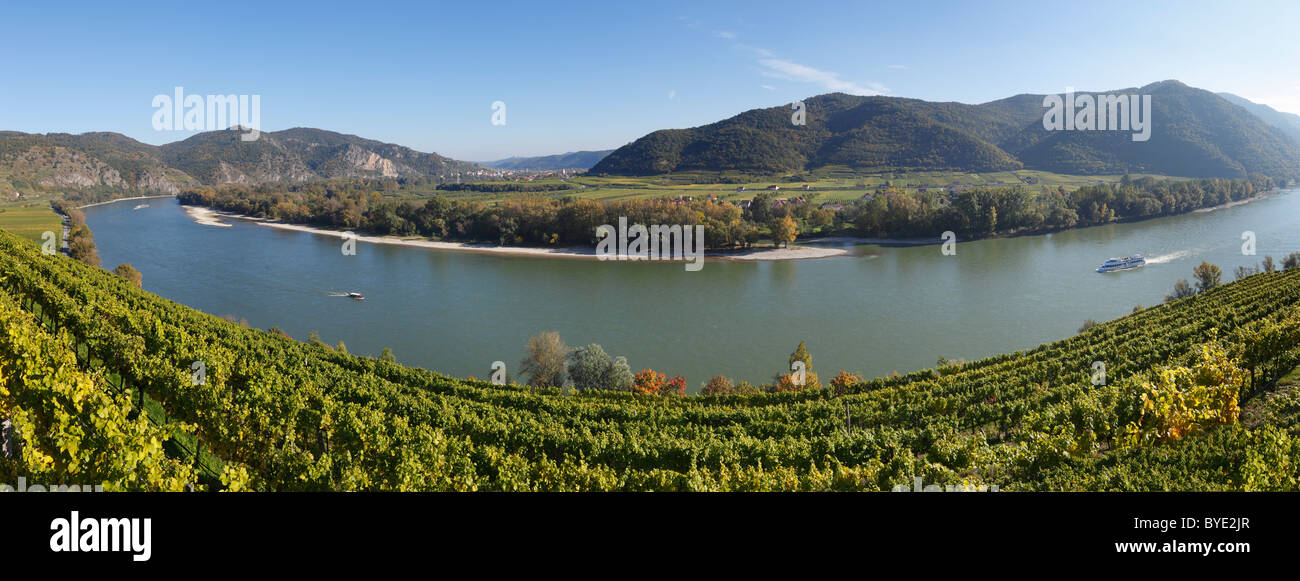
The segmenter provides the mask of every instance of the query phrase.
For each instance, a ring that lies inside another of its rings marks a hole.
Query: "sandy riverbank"
[[[157,199],[160,198],[171,198],[176,197],[171,195],[152,195],[148,196],[141,196],[125,198],[119,198],[107,201],[77,206],[78,209],[104,205],[129,200]]]
[[[1207,208],[1194,209],[1192,213],[1200,213],[1211,212],[1222,209],[1238,206],[1267,198],[1280,192],[1276,190],[1244,199],[1230,202]]]
[[[945,241],[941,238],[914,238],[906,239],[851,237],[839,236],[841,237],[830,237],[809,239],[803,240],[804,244],[837,244],[860,245],[899,246],[917,246],[941,244]]]
[[[850,254],[847,248],[826,248],[811,246],[795,245],[788,248],[761,248],[717,254],[707,253],[706,257],[725,260],[750,261],[779,260],[790,260],[824,258]]]
[[[466,243],[435,241],[421,239],[358,235],[357,240],[363,242],[416,247],[429,249],[540,257],[598,259],[594,248],[578,247],[556,248],[504,246],[481,243]],[[761,248],[742,251],[721,253],[706,252],[705,258],[712,260],[736,260],[740,261],[809,259],[839,256],[847,254],[849,250],[842,248],[823,248],[803,246],[795,246],[791,248]],[[258,221],[261,226],[341,238],[341,231],[270,221]],[[232,218],[239,217],[212,212],[213,215]]]
[[[197,224],[219,227],[231,227],[232,224],[220,221],[222,217],[227,217],[238,218],[234,216],[225,215],[206,207],[182,205],[182,207],[188,216],[194,219]]]

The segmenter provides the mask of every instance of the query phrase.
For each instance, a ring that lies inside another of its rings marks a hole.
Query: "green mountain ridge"
[[[1022,168],[1083,175],[1150,173],[1191,177],[1243,177],[1253,173],[1282,177],[1300,177],[1300,142],[1259,116],[1215,94],[1172,80],[1137,88],[1076,94],[1135,94],[1151,96],[1152,129],[1149,141],[1133,141],[1131,131],[1049,131],[1043,128],[1044,95],[1023,94],[978,105],[879,96],[865,97],[835,93],[806,98],[806,125],[794,125],[790,105],[747,111],[728,119],[700,127],[655,131],[613,152],[589,171],[597,175],[644,175],[696,170],[774,173],[797,172],[828,165],[843,165],[862,170],[929,170],[992,171]]]
[[[231,129],[201,133],[180,141],[158,146],[146,144],[121,134],[102,132],[80,134],[0,132],[0,190],[58,189],[76,191],[107,191],[174,194],[189,186],[238,183],[303,182],[321,179],[354,177],[383,178],[430,177],[485,169],[479,164],[454,160],[434,153],[424,153],[402,146],[319,129],[297,128],[274,132],[263,132],[256,141],[243,141],[244,130]]]
[[[1300,115],[1278,111],[1269,106],[1253,102],[1232,93],[1220,92],[1218,95],[1228,101],[1245,109],[1261,119],[1279,129],[1296,140],[1300,142]]]

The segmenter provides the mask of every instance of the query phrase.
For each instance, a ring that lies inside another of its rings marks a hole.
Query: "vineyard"
[[[1238,421],[1239,409],[1300,363],[1300,269],[1258,275],[1093,327],[1080,335],[1022,352],[836,388],[748,395],[678,397],[607,391],[579,392],[465,380],[342,352],[230,323],[142,291],[119,277],[59,255],[46,256],[28,242],[0,230],[0,419],[9,420],[0,481],[94,482],[115,490],[489,490],[522,491],[649,490],[750,491],[886,490],[921,479],[926,485],[996,486],[1004,490],[1300,490],[1300,431],[1286,418],[1248,428]],[[1095,362],[1104,363],[1105,383],[1098,384]]]

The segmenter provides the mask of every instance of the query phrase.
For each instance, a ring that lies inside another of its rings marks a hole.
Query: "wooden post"
[[[846,434],[851,435],[851,418],[847,399],[844,400],[846,428]]]

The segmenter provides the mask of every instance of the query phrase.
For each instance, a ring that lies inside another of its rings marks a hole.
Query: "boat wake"
[[[1189,250],[1182,250],[1175,252],[1161,255],[1146,259],[1148,264],[1159,264],[1171,262],[1189,256],[1192,252]]]

